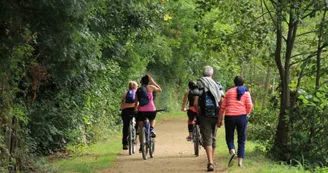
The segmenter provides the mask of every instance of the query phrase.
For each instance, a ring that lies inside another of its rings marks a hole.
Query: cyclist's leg
[[[156,137],[156,134],[154,128],[155,125],[156,111],[152,111],[154,112],[147,112],[147,113],[146,115],[149,120],[150,124],[150,128],[151,134],[152,137]]]
[[[156,123],[155,119],[151,120],[149,120],[150,122],[150,126],[153,127],[154,127]]]
[[[127,149],[128,141],[127,139],[128,135],[129,121],[130,123],[129,111],[130,113],[129,109],[124,109],[123,111],[122,109],[122,113],[121,117],[123,122],[122,135],[122,141],[123,149]]]
[[[190,110],[187,110],[188,120],[188,128],[189,136],[187,138],[188,141],[192,140],[193,125],[194,123],[195,115],[196,113]]]
[[[138,123],[139,129],[139,138],[140,146],[141,146],[142,142],[142,137],[141,139],[142,134],[142,130],[144,125],[144,122],[146,118],[145,117],[144,112],[138,112],[136,118]],[[141,151],[141,147],[139,149],[139,151]]]

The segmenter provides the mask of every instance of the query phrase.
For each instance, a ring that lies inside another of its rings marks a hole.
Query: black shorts
[[[137,121],[145,121],[147,117],[150,121],[155,119],[156,117],[156,111],[151,111],[153,112],[138,112],[137,114],[137,118],[136,116]]]
[[[122,118],[124,117],[128,117],[132,118],[132,116],[133,116],[137,113],[134,112],[134,108],[126,108],[122,110],[121,114]]]
[[[190,110],[187,110],[188,119],[189,121],[193,121],[197,115],[197,113]]]

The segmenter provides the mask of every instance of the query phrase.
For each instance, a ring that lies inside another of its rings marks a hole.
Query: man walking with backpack
[[[204,66],[203,76],[198,81],[198,89],[194,90],[195,96],[194,105],[196,108],[199,120],[200,126],[200,131],[202,136],[203,142],[203,147],[205,148],[208,160],[207,171],[214,171],[214,161],[213,161],[216,145],[216,141],[217,123],[218,117],[219,103],[224,93],[221,84],[217,83],[212,79],[214,71],[211,66]]]

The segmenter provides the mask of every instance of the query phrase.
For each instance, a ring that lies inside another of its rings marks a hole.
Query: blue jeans
[[[226,142],[229,149],[235,149],[234,142],[234,132],[237,127],[238,139],[238,149],[237,154],[239,158],[244,158],[245,154],[245,149],[246,133],[248,118],[246,114],[242,114],[244,115],[234,116],[225,116],[225,124],[226,138]]]

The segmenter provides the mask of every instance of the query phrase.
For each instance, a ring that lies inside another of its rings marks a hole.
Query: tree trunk
[[[288,28],[288,34],[286,44],[286,49],[284,67],[282,64],[282,60],[281,56],[282,50],[282,0],[279,0],[277,4],[277,39],[275,59],[278,68],[281,81],[281,96],[280,109],[279,120],[276,132],[275,141],[273,149],[277,153],[281,160],[285,160],[289,158],[287,157],[288,151],[288,141],[289,128],[288,124],[289,121],[288,112],[291,108],[290,107],[290,90],[289,86],[290,80],[290,62],[295,40],[297,31],[298,23],[295,18],[294,10],[295,12],[295,7],[291,6],[290,8]]]
[[[323,32],[324,28],[325,20],[326,16],[327,8],[325,8],[321,23],[320,24],[318,39],[317,54],[317,60],[316,64],[317,68],[316,73],[316,77],[315,88],[318,89],[319,89],[320,85],[321,69],[321,54],[323,47],[321,45]]]
[[[280,97],[281,100],[280,105],[280,111],[277,128],[276,131],[275,142],[274,144],[273,151],[275,154],[277,151],[279,156],[281,152],[280,149],[285,150],[286,146],[282,147],[287,143],[287,137],[285,121],[285,110],[284,106],[285,98],[284,82],[285,77],[283,76],[285,75],[283,66],[282,65],[281,55],[282,51],[282,17],[281,0],[277,2],[276,10],[277,14],[276,13],[277,18],[276,25],[277,30],[276,33],[276,41],[275,60],[276,64],[279,71],[280,81],[280,86],[281,90]]]
[[[86,125],[83,125],[82,129],[81,127],[82,138],[82,142],[81,140],[82,144],[87,145],[87,138],[86,127],[87,129]]]

